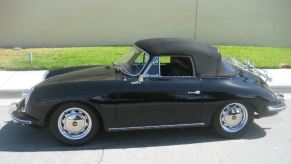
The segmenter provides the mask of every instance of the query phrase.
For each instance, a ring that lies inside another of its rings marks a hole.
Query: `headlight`
[[[33,92],[34,88],[32,88],[26,92],[25,93],[25,98],[24,96],[25,102],[25,108],[27,106],[28,102],[32,92]]]

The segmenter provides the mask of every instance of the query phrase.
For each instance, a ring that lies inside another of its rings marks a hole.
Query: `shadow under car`
[[[224,141],[227,140],[214,134],[210,128],[195,128],[173,129],[131,131],[109,133],[101,132],[94,140],[88,144],[77,147],[67,147],[56,141],[47,128],[37,129],[16,124],[10,121],[0,129],[0,151],[23,152],[53,151],[61,151],[84,150],[112,149],[121,148],[153,147],[175,145],[189,144]],[[262,128],[256,124],[253,123],[242,139],[256,139],[264,137],[266,134],[265,129],[269,128]]]

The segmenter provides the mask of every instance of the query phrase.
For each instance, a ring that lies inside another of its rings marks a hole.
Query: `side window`
[[[182,56],[163,56],[156,58],[156,59],[149,70],[147,74],[147,76],[153,77],[160,76],[193,76],[193,66],[192,61],[190,57]]]
[[[159,57],[160,59],[161,65],[169,64],[171,61],[171,57],[169,56],[163,56]]]

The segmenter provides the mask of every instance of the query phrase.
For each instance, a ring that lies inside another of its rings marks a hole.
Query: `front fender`
[[[122,81],[118,80],[110,81],[112,80],[103,80],[101,81],[84,81],[80,82],[60,83],[45,85],[36,86],[31,96],[28,104],[28,108],[27,115],[37,119],[38,123],[37,124],[42,126],[45,125],[46,118],[48,114],[52,112],[56,108],[53,108],[60,104],[68,102],[80,102],[92,106],[100,116],[102,120],[107,120],[104,122],[104,126],[112,126],[115,122],[116,111],[116,107],[115,102],[117,98],[117,92],[121,85]]]

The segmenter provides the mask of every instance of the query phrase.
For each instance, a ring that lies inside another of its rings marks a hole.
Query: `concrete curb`
[[[270,87],[274,92],[279,93],[291,93],[291,86],[272,86]]]
[[[23,89],[21,90],[0,90],[0,99],[6,99],[19,98],[23,97],[23,93],[26,91],[28,91]]]
[[[36,85],[43,80],[43,77],[46,72],[46,70],[43,70],[39,71],[0,71],[0,98],[4,99],[11,98],[18,98],[22,97],[22,93],[28,89]],[[268,83],[268,84],[274,92],[285,93],[291,93],[291,78],[287,78],[291,75],[291,69],[265,69],[268,73],[273,79],[274,80]]]
[[[0,90],[0,99],[4,99],[19,98],[23,97],[23,93],[28,90],[22,89],[20,90]],[[276,93],[291,93],[291,86],[271,86],[271,89]]]

